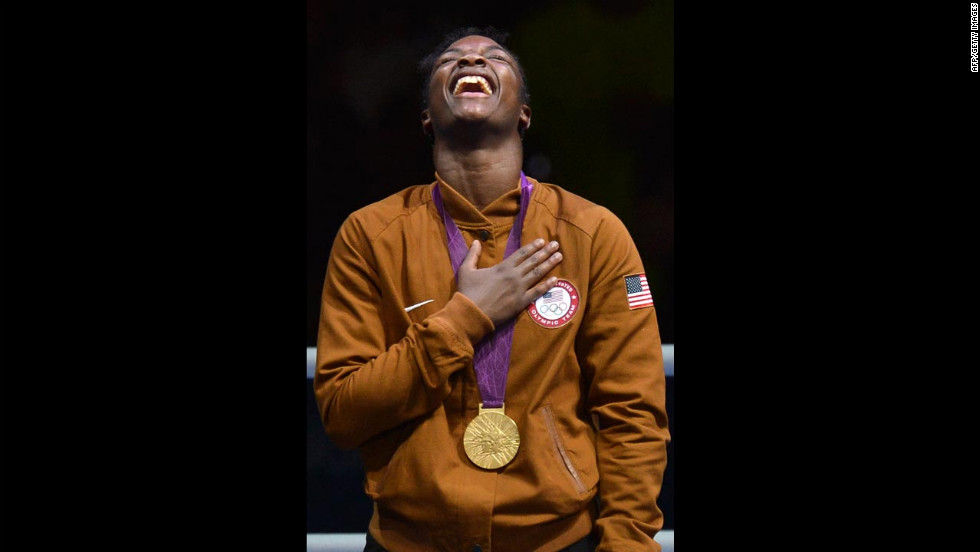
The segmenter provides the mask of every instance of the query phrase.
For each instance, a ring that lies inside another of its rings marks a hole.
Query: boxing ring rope
[[[664,363],[665,375],[669,377],[673,376],[674,358],[674,344],[663,344],[662,348]],[[313,379],[315,371],[316,347],[307,347],[307,379]]]
[[[363,552],[365,544],[365,533],[321,533],[317,534],[307,533],[307,552]],[[665,530],[659,532],[655,537],[656,541],[661,544],[662,552],[674,552],[674,530]]]
[[[307,533],[307,552],[363,552],[365,544],[365,533],[325,533],[315,534]],[[660,532],[655,536],[655,540],[662,545],[662,552],[674,552],[673,540],[674,536],[674,530],[665,530]]]
[[[363,552],[365,544],[365,533],[307,533],[307,552]],[[655,540],[662,545],[662,552],[674,552],[674,530],[664,530],[657,533]],[[662,347],[664,363],[665,375],[671,378],[674,374],[673,369],[674,344],[663,344]],[[307,347],[307,379],[312,379],[315,372],[316,347]]]

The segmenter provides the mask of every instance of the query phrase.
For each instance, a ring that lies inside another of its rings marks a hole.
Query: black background
[[[103,549],[231,548],[302,549],[306,538],[307,380],[302,372],[310,286],[303,210],[308,208],[308,10],[306,4],[267,6],[16,4],[0,5],[0,139],[0,323],[0,501],[5,549],[38,536],[51,546],[91,543]],[[977,147],[977,75],[969,72],[969,2],[939,7],[684,6],[675,15],[676,175],[682,193],[675,207],[681,305],[675,314],[682,347],[680,490],[674,496],[689,545],[710,551],[748,540],[757,549],[782,550],[808,536],[821,545],[847,529],[855,546],[906,545],[926,532],[934,548],[949,532],[935,529],[961,518],[935,490],[962,490],[961,459],[970,460],[957,420],[972,420],[969,356],[946,353],[973,338],[949,309],[970,306],[975,215],[971,195]],[[421,20],[462,6],[427,4],[415,7]],[[345,23],[369,27],[385,13],[379,7]],[[505,17],[507,3],[485,5],[488,14]],[[534,32],[557,36],[563,29],[545,26]],[[399,179],[429,181],[426,171]]]

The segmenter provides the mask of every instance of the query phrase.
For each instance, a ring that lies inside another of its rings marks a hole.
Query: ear
[[[426,109],[421,112],[421,118],[422,128],[423,134],[431,139],[433,137],[432,122],[429,114],[429,110]]]
[[[518,125],[518,129],[522,137],[525,131],[529,128],[531,121],[531,116],[532,112],[530,107],[526,105],[522,105],[521,112],[519,119]]]

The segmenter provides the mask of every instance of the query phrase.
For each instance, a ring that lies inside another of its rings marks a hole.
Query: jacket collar
[[[453,220],[461,227],[475,227],[491,225],[508,227],[512,225],[515,217],[518,213],[520,208],[520,178],[515,183],[514,188],[499,197],[489,204],[482,212],[448,184],[436,173],[436,181],[435,185],[439,186],[445,206]]]

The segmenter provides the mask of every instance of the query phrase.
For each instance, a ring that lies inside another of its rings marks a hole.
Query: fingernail
[[[562,259],[562,254],[560,253],[556,253],[552,256],[554,257],[556,261]]]
[[[536,239],[534,243],[535,243],[536,246],[541,246],[544,244],[544,240],[539,238],[540,239]]]
[[[558,246],[558,242],[556,241],[552,241],[549,245],[552,247],[556,247]]]

